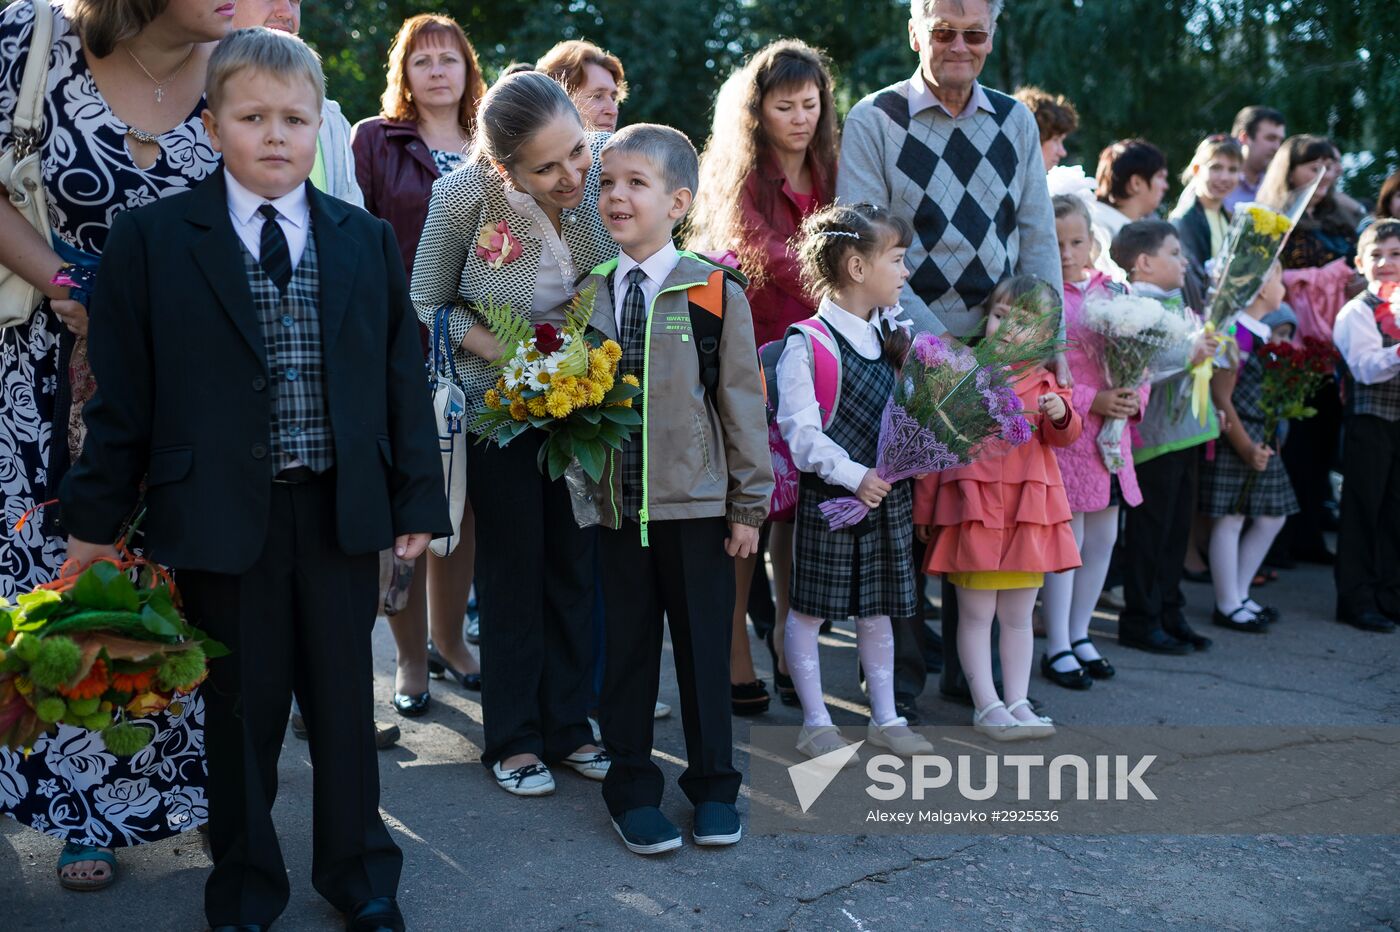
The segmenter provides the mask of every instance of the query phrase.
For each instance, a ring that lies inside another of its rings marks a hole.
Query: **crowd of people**
[[[404,928],[394,897],[402,858],[379,814],[375,749],[394,744],[397,725],[374,721],[369,629],[385,613],[397,648],[392,710],[410,719],[430,712],[433,677],[482,694],[485,769],[500,789],[523,798],[551,794],[560,769],[599,782],[613,828],[631,852],[654,854],[682,846],[682,833],[660,810],[665,777],[652,758],[664,626],[669,625],[688,761],[678,784],[694,808],[693,842],[729,846],[742,838],[731,717],[764,715],[772,699],[750,653],[749,620],[770,655],[774,693],[803,714],[797,750],[815,758],[846,745],[825,704],[817,642],[831,620],[854,620],[871,745],[906,755],[930,750],[917,703],[931,671],[986,737],[1005,742],[1053,735],[1052,702],[1029,697],[1038,629],[1044,682],[1082,691],[1115,675],[1088,631],[1095,610],[1117,611],[1119,647],[1184,656],[1212,646],[1188,621],[1182,581],[1210,584],[1221,632],[1263,634],[1282,617],[1263,587],[1299,561],[1335,565],[1338,622],[1386,633],[1400,620],[1394,564],[1400,550],[1400,329],[1389,286],[1400,281],[1400,173],[1367,206],[1340,190],[1341,152],[1323,135],[1290,135],[1283,110],[1253,105],[1195,149],[1170,212],[1168,158],[1147,139],[1106,146],[1092,174],[1060,165],[1079,122],[1073,102],[1031,86],[1007,95],[978,80],[995,40],[1001,0],[912,0],[911,77],[864,97],[841,122],[824,53],[792,38],[767,45],[724,82],[703,152],[672,127],[619,120],[630,90],[621,61],[595,44],[572,39],[488,82],[469,37],[451,17],[427,13],[404,21],[391,46],[380,114],[351,125],[326,91],[318,59],[299,39],[299,0],[14,0],[1,14],[0,151],[23,143],[41,151],[49,236],[0,204],[0,264],[41,292],[42,302],[4,332],[0,434],[5,522],[58,500],[4,543],[0,593],[9,598],[109,554],[139,502],[143,548],[174,568],[189,618],[232,648],[188,702],[142,721],[153,741],[133,758],[113,757],[89,731],[61,724],[25,755],[0,747],[0,810],[65,842],[57,878],[68,889],[97,890],[116,878],[114,849],[200,828],[212,852],[205,907],[212,928],[266,928],[290,895],[270,811],[284,730],[309,740],[316,781],[314,884],[356,930]],[[555,326],[580,292],[596,295],[591,321],[639,381],[640,430],[605,474],[616,508],[600,527],[579,527],[567,486],[539,469],[543,432],[469,448],[465,495],[445,488],[423,363],[477,405],[495,385],[501,348],[485,310],[504,305]],[[1059,321],[1059,351],[1019,373],[1016,390],[1035,435],[1006,455],[892,484],[875,470],[880,421],[914,334],[933,333],[952,343],[1022,339],[1009,322],[1031,308]],[[1199,325],[1234,212],[1247,203],[1280,209],[1321,177],[1276,266],[1236,324],[1237,358],[1203,330],[1156,385],[1110,387],[1085,340],[1085,307],[1126,293]],[[1264,431],[1262,346],[1307,337],[1334,344],[1341,361],[1282,443]],[[40,128],[26,138],[17,117],[36,54],[45,60]],[[852,495],[872,510],[857,526],[833,532],[821,504]],[[1216,367],[1202,416],[1179,403],[1195,365]],[[96,287],[54,284],[68,267],[96,269]],[[1130,424],[1111,457],[1097,438],[1114,418]],[[924,595],[931,576],[943,587],[938,609]]]

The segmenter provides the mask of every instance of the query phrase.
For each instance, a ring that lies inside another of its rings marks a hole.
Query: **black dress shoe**
[[[1194,649],[1191,644],[1179,640],[1160,628],[1155,628],[1148,632],[1141,634],[1125,632],[1120,624],[1119,638],[1118,643],[1123,646],[1152,653],[1168,655],[1183,655],[1192,653]]]
[[[1217,626],[1231,630],[1247,633],[1266,633],[1268,624],[1256,617],[1242,606],[1227,615],[1216,608],[1213,613],[1213,623]],[[1250,615],[1246,618],[1239,618],[1241,614]]]
[[[1177,624],[1168,626],[1164,625],[1163,629],[1170,636],[1186,644],[1196,651],[1204,651],[1211,647],[1213,643],[1211,639],[1200,634],[1183,621]]]
[[[1064,657],[1075,657],[1072,650],[1058,652],[1052,658],[1043,653],[1040,659],[1040,671],[1043,677],[1055,684],[1068,689],[1079,690],[1084,690],[1089,688],[1093,685],[1093,681],[1087,671],[1081,666],[1071,671],[1062,671],[1055,668],[1054,663]]]
[[[392,700],[392,705],[399,714],[405,717],[420,717],[426,713],[430,705],[430,694],[427,690],[419,694],[410,694],[394,693]]]
[[[405,922],[394,897],[379,897],[363,902],[346,914],[346,932],[405,932]]]
[[[1094,679],[1110,679],[1115,675],[1116,671],[1108,661],[1101,656],[1097,659],[1090,661],[1086,661],[1080,658],[1076,654],[1076,658],[1084,670]],[[1092,640],[1087,637],[1071,643],[1072,649],[1084,644],[1092,645]]]
[[[919,726],[922,722],[922,717],[917,705],[917,700],[911,697],[895,695],[895,707],[896,715],[905,718],[909,726]]]
[[[1398,625],[1382,614],[1374,611],[1363,611],[1365,612],[1340,614],[1336,617],[1338,621],[1366,631],[1386,633],[1394,631]]]
[[[764,713],[768,710],[770,703],[769,695],[762,680],[757,680],[752,682],[739,684],[731,684],[731,711],[734,716],[756,716]]]
[[[429,644],[427,653],[429,673],[430,677],[437,678],[449,677],[458,683],[464,689],[478,692],[482,689],[480,672],[470,673],[463,673],[452,667],[433,645]]]

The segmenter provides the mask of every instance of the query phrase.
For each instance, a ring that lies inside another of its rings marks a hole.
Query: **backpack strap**
[[[835,416],[840,396],[842,377],[842,367],[839,346],[833,333],[824,321],[817,317],[795,322],[791,327],[802,335],[807,345],[812,367],[814,391],[822,416],[822,425],[824,429],[830,426]]]
[[[719,382],[719,359],[725,306],[726,272],[722,269],[714,269],[704,284],[693,287],[687,292],[692,330],[699,364],[700,378],[705,394],[712,402]]]

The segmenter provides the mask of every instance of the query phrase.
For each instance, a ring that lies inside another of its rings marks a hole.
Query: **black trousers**
[[[538,469],[537,454],[544,436],[530,430],[503,448],[488,443],[472,447],[468,460],[468,491],[478,528],[476,565],[479,611],[490,622],[481,626],[482,694],[485,741],[481,762],[488,767],[515,754],[531,753],[552,764],[594,740],[587,719],[592,677],[595,532],[577,527],[564,481],[552,482]]]
[[[925,687],[928,670],[925,658],[926,634],[924,611],[925,602],[924,595],[925,578],[923,566],[927,547],[916,539],[911,550],[917,594],[917,607],[914,616],[892,619],[892,632],[894,643],[894,694],[901,700],[914,701],[921,695]]]
[[[210,925],[270,924],[287,906],[289,885],[271,813],[277,792],[277,767],[293,693],[306,723],[313,770],[313,885],[335,908],[345,911],[368,899],[396,894],[403,858],[380,817],[377,757],[374,740],[371,641],[378,582],[378,554],[346,556],[337,544],[333,477],[324,477],[299,486],[274,484],[267,540],[258,562],[244,575],[181,570],[176,575],[189,619],[231,649],[229,656],[212,661],[204,692],[210,842],[214,866],[205,888],[205,910]]]
[[[1197,446],[1164,454],[1134,467],[1143,499],[1142,505],[1126,510],[1123,538],[1123,579],[1125,607],[1119,615],[1120,632],[1141,637],[1159,628],[1169,633],[1180,630],[1185,623],[1185,599],[1181,589],[1183,563],[1189,542],[1194,506],[1200,451]]]
[[[1299,504],[1299,512],[1288,518],[1281,536],[1294,558],[1310,557],[1326,550],[1325,536],[1325,503],[1333,497],[1329,474],[1336,460],[1343,417],[1343,410],[1336,384],[1327,384],[1306,402],[1318,411],[1312,418],[1289,422],[1289,436],[1281,454]]]
[[[1335,574],[1338,614],[1378,611],[1400,619],[1400,422],[1392,422],[1373,415],[1351,415],[1346,418],[1344,440],[1344,480]]]
[[[631,809],[661,804],[665,777],[652,759],[654,729],[653,708],[658,694],[664,621],[669,621],[688,764],[678,783],[693,805],[706,801],[735,803],[742,777],[733,766],[729,671],[732,615],[735,597],[734,562],[724,551],[727,524],[721,517],[651,522],[648,548],[641,547],[638,525],[626,520],[622,529],[600,531],[602,575],[607,609],[607,659],[600,705],[601,729],[613,762],[601,792],[613,817]]]

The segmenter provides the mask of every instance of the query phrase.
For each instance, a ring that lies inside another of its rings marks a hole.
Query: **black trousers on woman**
[[[1337,461],[1343,415],[1343,410],[1336,384],[1326,384],[1306,402],[1319,412],[1311,418],[1290,422],[1288,437],[1281,454],[1299,504],[1300,511],[1288,518],[1281,538],[1293,559],[1313,560],[1325,556],[1327,549],[1324,534],[1326,527],[1326,504],[1332,497],[1330,472]]]
[[[490,443],[473,446],[468,454],[468,494],[476,516],[477,539],[476,574],[480,612],[490,622],[481,626],[482,697],[485,738],[482,762],[486,767],[515,754],[532,753],[551,764],[594,741],[587,717],[592,669],[595,532],[577,527],[564,481],[551,481],[538,469],[537,456],[544,435],[530,430],[503,448]]]

